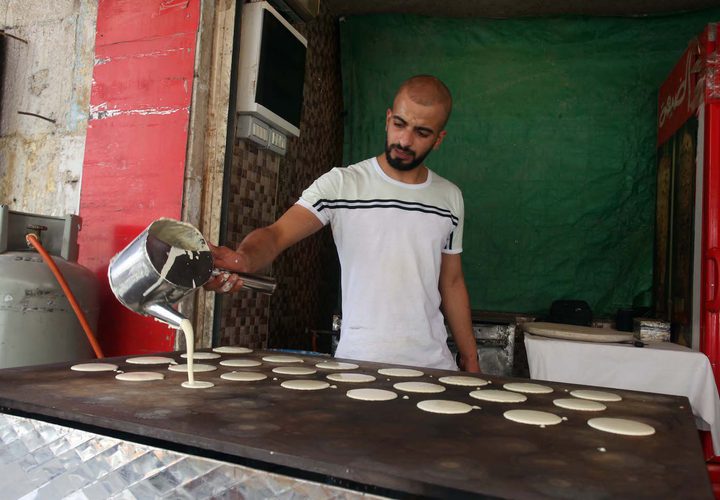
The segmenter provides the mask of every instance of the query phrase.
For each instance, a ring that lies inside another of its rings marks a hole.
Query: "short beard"
[[[390,145],[389,146],[386,139],[385,150],[385,156],[389,165],[395,169],[401,171],[410,171],[421,165],[433,149],[430,149],[422,155],[414,158],[410,163],[404,163],[398,158],[392,158],[390,154],[393,148],[415,155],[414,151],[408,148],[404,148],[396,144]]]

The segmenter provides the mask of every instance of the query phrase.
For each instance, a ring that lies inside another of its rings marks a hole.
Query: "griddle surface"
[[[69,422],[119,432],[305,471],[414,495],[446,497],[468,494],[520,498],[712,498],[711,490],[692,413],[687,398],[612,389],[624,401],[610,404],[604,412],[580,412],[554,407],[552,400],[569,396],[568,391],[584,386],[547,382],[555,391],[550,394],[529,394],[527,403],[507,404],[477,401],[468,395],[475,388],[450,386],[442,394],[406,394],[398,390],[398,399],[384,402],[357,401],[344,396],[347,390],[366,386],[391,390],[394,383],[411,380],[438,383],[438,377],[459,373],[424,368],[425,376],[409,380],[378,375],[377,369],[386,365],[364,362],[356,372],[375,375],[377,380],[369,384],[331,383],[334,387],[318,391],[295,391],[280,387],[281,381],[297,378],[325,380],[332,371],[319,369],[316,375],[299,377],[275,374],[271,370],[279,364],[265,362],[259,367],[243,369],[219,366],[220,360],[235,358],[259,359],[269,354],[288,354],[259,350],[247,355],[223,354],[220,359],[195,361],[218,365],[218,371],[196,374],[196,379],[215,382],[214,388],[199,390],[180,387],[187,374],[168,371],[165,365],[130,365],[125,357],[102,360],[117,364],[124,371],[161,371],[166,380],[140,383],[116,381],[114,372],[78,372],[69,370],[70,363],[0,370],[0,405],[8,412],[18,411]],[[600,416],[635,419],[653,426],[657,433],[649,437],[625,437],[597,431],[587,426],[587,419]],[[544,428],[507,421],[502,413],[510,408],[549,411],[566,418],[561,424]],[[425,399],[448,399],[482,407],[462,415],[437,415],[418,410],[416,403]],[[269,376],[261,382],[233,382],[218,378],[229,371],[261,371]],[[517,379],[482,376],[493,383],[485,388],[500,389],[503,383]],[[304,359],[301,365],[311,367],[327,358],[290,354]],[[171,355],[181,364],[180,352]]]

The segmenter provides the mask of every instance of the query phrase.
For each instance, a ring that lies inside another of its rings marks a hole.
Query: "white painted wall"
[[[27,41],[27,44],[6,36],[5,68],[0,111],[0,204],[9,205],[11,210],[47,215],[78,214],[81,176],[88,116],[96,30],[97,0],[0,0],[0,30]],[[52,119],[54,123],[33,116],[23,115],[18,111],[33,113]]]

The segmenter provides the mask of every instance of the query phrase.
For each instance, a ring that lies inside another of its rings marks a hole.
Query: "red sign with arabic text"
[[[701,47],[697,39],[693,39],[689,46],[659,90],[658,107],[658,145],[662,144],[671,137],[696,110],[699,103],[695,98],[697,87],[698,67],[701,63],[700,51]]]
[[[720,54],[718,54],[718,23],[712,23],[707,25],[704,31],[690,42],[688,47],[668,77],[659,90],[658,109],[658,146],[668,140],[697,109],[701,102],[714,102],[720,100]]]

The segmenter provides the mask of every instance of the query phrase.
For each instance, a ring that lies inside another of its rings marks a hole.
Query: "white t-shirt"
[[[334,168],[316,180],[302,195],[297,203],[314,213],[323,224],[330,224],[341,264],[342,296],[342,329],[336,356],[342,358],[455,370],[457,366],[447,346],[447,333],[440,308],[441,298],[438,286],[442,253],[461,253],[464,209],[462,194],[457,186],[428,170],[428,179],[423,184],[405,184],[385,175],[375,157],[344,168]]]

